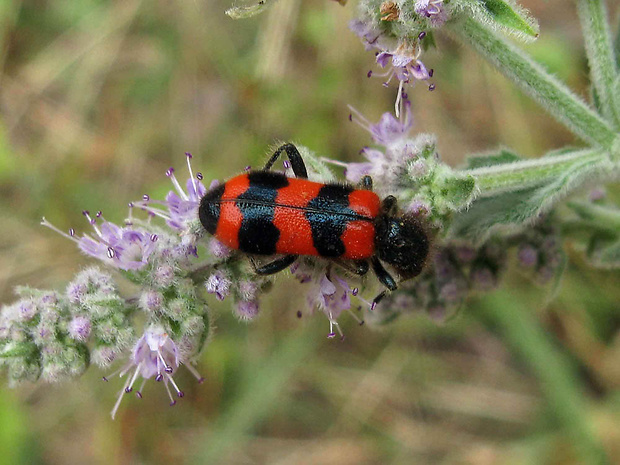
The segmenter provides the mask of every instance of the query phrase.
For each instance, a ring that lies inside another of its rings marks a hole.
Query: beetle
[[[231,248],[253,255],[284,255],[258,267],[252,260],[256,273],[263,275],[276,273],[288,267],[301,255],[319,256],[334,260],[342,266],[359,275],[364,275],[372,268],[377,278],[388,289],[374,298],[373,307],[389,292],[398,289],[397,281],[384,267],[382,262],[391,266],[398,274],[401,281],[417,276],[422,270],[429,252],[429,238],[422,223],[413,214],[400,214],[396,198],[390,195],[381,201],[378,195],[372,191],[373,184],[371,176],[364,176],[356,188],[349,184],[337,183],[322,183],[309,181],[304,160],[295,145],[288,143],[279,147],[261,170],[251,170],[213,188],[202,197],[199,208],[199,219],[206,231]],[[270,169],[282,153],[286,153],[295,177],[291,178]]]

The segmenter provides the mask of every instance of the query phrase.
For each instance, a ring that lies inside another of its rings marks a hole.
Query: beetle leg
[[[387,295],[387,291],[383,291],[377,295],[373,300],[371,306],[371,310],[374,310],[379,302]]]
[[[390,195],[388,195],[382,202],[381,207],[382,211],[386,213],[389,216],[394,216],[397,214],[398,208],[397,204],[397,200],[394,196]]]
[[[369,265],[367,260],[334,260],[335,263],[346,270],[354,274],[361,276],[365,275],[369,270]]]
[[[372,177],[368,175],[364,175],[359,182],[359,187],[364,190],[367,190],[372,191],[373,189],[373,182]]]
[[[371,260],[372,264],[373,270],[377,277],[380,282],[391,291],[397,290],[397,285],[396,281],[382,265],[377,257],[373,256]]]
[[[287,255],[277,259],[265,264],[258,266],[252,257],[250,257],[250,261],[253,267],[255,272],[260,275],[267,275],[274,274],[278,272],[283,270],[292,264],[298,257],[297,255]]]
[[[269,170],[284,150],[287,154],[289,159],[294,173],[297,178],[308,179],[307,171],[302,157],[295,145],[288,143],[278,148],[264,166],[263,170]]]

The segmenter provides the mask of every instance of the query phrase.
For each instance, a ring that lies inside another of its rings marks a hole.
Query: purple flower
[[[36,305],[32,299],[26,299],[18,302],[18,316],[20,320],[25,322],[33,319],[36,314],[37,314],[38,310]]]
[[[136,270],[146,266],[148,258],[155,248],[155,241],[152,236],[146,232],[127,228],[122,228],[110,222],[104,222],[99,229],[93,224],[98,237],[96,238],[84,235],[78,241],[79,248],[85,253],[108,263],[120,269],[127,270]]]
[[[116,403],[111,413],[113,420],[124,395],[132,391],[138,376],[142,377],[143,381],[136,393],[137,397],[142,398],[142,390],[147,380],[154,377],[157,382],[163,381],[170,400],[170,406],[176,405],[176,401],[172,395],[169,384],[174,388],[177,397],[181,398],[185,395],[178,387],[172,376],[182,362],[179,357],[177,346],[161,326],[155,325],[147,329],[144,334],[135,344],[130,359],[125,366],[115,373],[122,377],[126,376],[126,381],[119,395]],[[196,376],[197,372],[192,367],[189,371]],[[202,377],[197,376],[201,382]],[[104,376],[105,381],[109,380]]]
[[[432,76],[431,72],[427,69],[423,62],[418,59],[419,51],[403,43],[394,52],[383,51],[376,56],[376,63],[383,68],[388,68],[387,72],[381,76],[388,76],[384,84],[387,85],[394,76],[400,81],[400,87],[399,92],[402,92],[403,84],[411,83],[415,80],[429,80]],[[390,62],[391,58],[391,68],[389,68]]]
[[[185,230],[188,222],[195,221],[199,204],[201,199],[205,194],[207,190],[201,181],[202,175],[198,172],[198,178],[194,178],[190,162],[192,155],[186,152],[188,168],[191,177],[186,182],[186,191],[183,190],[175,177],[173,168],[169,169],[166,174],[170,177],[177,192],[171,190],[166,197],[166,202],[170,216],[170,219],[166,222],[170,227],[181,231]]]
[[[371,22],[355,19],[349,22],[349,28],[364,41],[366,50],[370,50],[378,46],[378,41],[382,36],[383,33]]]
[[[69,336],[73,339],[79,341],[85,341],[90,337],[92,325],[90,319],[84,316],[76,316],[69,322],[68,329]]]
[[[422,218],[427,217],[430,213],[432,208],[428,202],[417,199],[414,199],[406,206],[405,211],[414,215]]]
[[[116,294],[116,288],[109,274],[103,272],[96,267],[90,267],[78,274],[68,285],[65,292],[70,303],[75,304],[84,304],[86,299],[94,294],[98,294],[102,297],[108,297]]]
[[[169,265],[162,265],[156,268],[154,279],[155,284],[160,288],[166,288],[170,286],[173,282],[174,278],[174,268]]]
[[[349,23],[350,29],[362,39],[367,50],[374,49],[379,51],[376,55],[376,62],[382,68],[387,69],[384,73],[376,75],[385,79],[383,85],[387,86],[392,79],[396,78],[399,82],[399,86],[396,103],[396,112],[398,113],[399,102],[405,85],[412,84],[417,80],[429,80],[433,75],[433,70],[428,70],[419,58],[422,52],[421,42],[427,34],[424,30],[414,40],[402,40],[396,43],[394,38],[386,34],[377,28],[372,20],[355,20]],[[447,19],[441,0],[431,0],[419,5],[420,14],[429,19],[431,26],[440,26]],[[373,71],[368,71],[368,77],[373,76]],[[434,90],[434,85],[430,85],[428,90]],[[429,24],[424,24],[420,26],[425,28]]]
[[[215,238],[210,238],[208,245],[208,250],[214,257],[219,258],[225,258],[231,255],[231,249],[227,246],[219,241]]]
[[[403,101],[404,112],[397,118],[391,113],[387,112],[382,115],[378,123],[372,124],[360,114],[356,112],[357,122],[363,127],[370,132],[372,138],[376,143],[385,147],[389,147],[404,140],[408,137],[413,125],[413,119],[411,113],[411,103],[406,97]]]
[[[69,235],[61,231],[43,218],[41,224],[76,242],[81,250],[85,253],[101,260],[110,265],[123,270],[136,270],[145,266],[149,257],[156,247],[157,236],[144,231],[118,226],[105,220],[99,227],[95,219],[91,218],[90,214],[85,210],[84,214],[95,231],[95,236],[85,234],[79,239],[71,229]],[[99,212],[96,217],[102,218]],[[76,294],[73,298],[79,298]]]
[[[254,281],[248,280],[244,280],[239,283],[238,291],[239,290],[240,297],[244,300],[250,301],[255,299],[257,295],[258,288],[258,284]]]
[[[72,282],[67,286],[66,293],[70,303],[74,304],[78,304],[82,302],[88,291],[88,286],[84,283],[76,280]]]
[[[470,277],[474,288],[481,291],[489,291],[493,289],[497,286],[497,279],[493,272],[490,268],[486,267],[480,267],[472,270]]]
[[[443,0],[416,0],[414,8],[415,12],[419,15],[429,19],[431,25],[437,27],[443,25],[447,19],[447,14],[443,4]]]
[[[402,110],[397,118],[389,112],[384,113],[377,124],[372,124],[360,113],[351,107],[351,120],[369,132],[374,142],[384,147],[383,150],[367,147],[363,148],[360,153],[366,158],[366,162],[360,162],[345,163],[334,160],[326,160],[332,163],[345,167],[345,175],[348,181],[356,184],[365,175],[371,176],[375,181],[379,192],[392,193],[393,185],[397,180],[399,175],[403,174],[413,162],[420,161],[419,154],[421,149],[414,140],[409,139],[409,134],[413,126],[413,119],[411,113],[411,102],[406,98],[402,98]]]
[[[238,302],[235,308],[235,312],[238,317],[243,320],[249,321],[254,319],[258,315],[259,311],[259,307],[257,301],[249,301],[243,300]]]
[[[164,300],[164,296],[160,292],[152,290],[145,290],[140,297],[139,301],[141,308],[147,312],[153,312],[159,310],[162,305]]]
[[[517,254],[519,262],[523,268],[531,268],[535,266],[538,262],[538,252],[532,245],[528,244],[523,244],[519,246]]]
[[[358,292],[358,288],[352,288],[347,282],[331,269],[327,274],[324,270],[318,272],[303,264],[297,264],[292,270],[295,277],[302,283],[310,283],[311,287],[307,293],[306,298],[308,306],[311,310],[319,310],[328,318],[330,326],[328,338],[336,337],[335,328],[343,340],[344,336],[337,321],[343,311],[350,312],[360,324],[362,323],[351,311],[351,296],[357,296]]]
[[[198,214],[197,212],[201,199],[207,191],[202,181],[203,177],[201,173],[198,173],[194,176],[191,164],[192,155],[186,152],[186,157],[189,174],[189,177],[185,184],[185,189],[181,186],[174,173],[174,168],[170,168],[166,171],[166,175],[171,179],[174,189],[167,194],[165,201],[151,199],[149,195],[144,195],[141,201],[131,203],[130,208],[137,206],[145,210],[154,216],[158,216],[164,219],[169,227],[180,232],[186,232],[190,224],[196,221]],[[156,207],[159,205],[164,208]]]
[[[230,293],[230,287],[232,283],[230,279],[221,271],[217,271],[210,275],[206,281],[205,285],[207,292],[211,294],[215,294],[217,299],[221,301],[225,299]]]

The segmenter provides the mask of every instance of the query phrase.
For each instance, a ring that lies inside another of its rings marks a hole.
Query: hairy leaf
[[[620,268],[620,238],[612,242],[596,240],[595,238],[591,244],[588,256],[590,263],[598,268],[611,269],[615,269]]]
[[[520,9],[517,5],[513,5],[504,0],[481,0],[481,4],[489,15],[500,25],[508,29],[516,31],[532,37],[538,37],[538,26],[535,21],[525,15],[524,11]]]
[[[468,206],[472,201],[476,187],[476,182],[473,176],[466,175],[464,176],[455,176],[447,177],[438,182],[439,192],[442,201],[449,210],[458,211]]]
[[[521,160],[522,157],[506,149],[500,149],[500,151],[481,155],[475,155],[467,158],[467,162],[466,169],[473,169],[515,162]]]
[[[607,164],[603,162],[594,163],[588,160],[583,160],[556,177],[550,178],[540,184],[521,189],[480,198],[472,203],[468,210],[456,214],[448,231],[449,236],[473,240],[479,243],[486,239],[492,232],[498,229],[516,230],[535,221],[539,215],[546,212],[571,191],[578,187],[595,173],[607,168]]]

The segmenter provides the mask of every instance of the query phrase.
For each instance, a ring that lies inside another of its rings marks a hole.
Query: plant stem
[[[609,163],[609,156],[605,151],[598,149],[586,149],[558,155],[523,161],[467,170],[463,170],[462,173],[471,175],[476,179],[479,195],[484,196],[531,186],[539,184],[550,178],[556,177],[570,170],[575,166],[586,162],[590,164]]]
[[[450,29],[454,32],[457,38],[473,47],[510,79],[517,84],[537,101],[559,121],[568,127],[572,132],[585,141],[595,145],[607,148],[611,148],[617,136],[616,132],[597,114],[583,101],[574,94],[562,83],[546,71],[522,50],[506,40],[490,29],[471,18],[451,23]]]
[[[603,115],[608,121],[612,121],[616,126],[620,128],[620,96],[614,91],[618,77],[616,62],[611,35],[607,21],[608,15],[604,0],[577,0],[577,9],[582,27],[587,55],[591,72],[591,80],[599,99]]]

